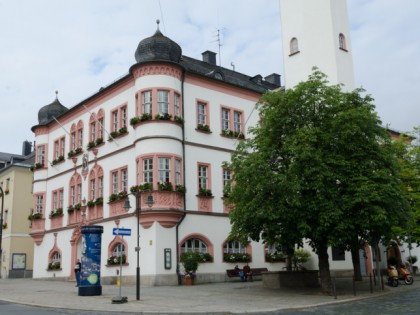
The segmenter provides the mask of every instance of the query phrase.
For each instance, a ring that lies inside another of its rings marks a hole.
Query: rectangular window
[[[55,191],[53,193],[53,204],[52,206],[53,210],[58,208],[58,193],[59,192]]]
[[[226,186],[231,178],[231,173],[229,169],[223,169],[223,188],[226,187]]]
[[[39,163],[43,165],[44,167],[45,163],[45,146],[43,145],[39,145],[41,146],[38,146],[37,158],[38,162]]]
[[[37,195],[36,198],[36,206],[35,213],[42,213],[43,211],[43,195]]]
[[[118,171],[116,171],[112,173],[112,192],[113,194],[117,194],[119,193],[118,186]]]
[[[70,191],[70,203],[71,205],[75,205],[76,203],[76,197],[75,190],[75,186],[71,186]]]
[[[126,128],[127,126],[127,109],[128,108],[124,107],[122,108],[121,109],[121,128]]]
[[[143,162],[143,179],[144,183],[153,183],[153,159],[149,158],[151,159],[144,159]]]
[[[94,200],[96,197],[96,180],[94,179],[93,178],[90,182],[90,200]]]
[[[159,182],[170,182],[170,159],[168,158],[159,158],[158,161],[158,170]]]
[[[63,189],[62,189],[60,190],[59,191],[59,199],[58,203],[59,202],[58,206],[59,208],[63,208],[64,191]]]
[[[174,115],[176,116],[180,116],[180,96],[176,93],[174,93]]]
[[[197,106],[197,123],[200,125],[205,125],[207,124],[206,109],[206,104],[202,103],[198,103]]]
[[[96,122],[92,122],[90,125],[91,134],[90,141],[95,141],[96,139]]]
[[[175,185],[177,185],[181,184],[181,161],[177,159],[175,161]]]
[[[103,197],[103,178],[102,176],[98,178],[98,197]]]
[[[118,111],[113,111],[111,115],[112,115],[112,132],[114,132],[118,131]]]
[[[158,91],[158,113],[161,114],[168,114],[169,112],[169,92],[167,91]]]
[[[71,135],[71,149],[73,152],[76,148],[76,132],[72,132]]]
[[[128,184],[127,169],[123,169],[122,171],[121,169],[121,191],[123,191],[127,192],[128,190]]]
[[[64,157],[65,155],[65,139],[64,137],[60,139],[60,155]]]
[[[82,186],[81,184],[77,184],[77,202],[81,204],[82,200]]]
[[[199,175],[199,189],[208,189],[208,166],[203,165],[199,165],[198,173]]]
[[[227,109],[222,109],[222,130],[230,130],[229,121],[229,112],[231,112]]]
[[[57,159],[59,157],[60,153],[60,144],[59,140],[58,140],[54,142],[54,159]]]
[[[241,133],[242,131],[242,121],[241,116],[242,116],[240,112],[234,111],[234,132]]]
[[[150,91],[146,91],[142,93],[142,101],[143,99],[142,106],[143,114],[152,114],[152,92]]]
[[[81,148],[83,147],[83,129],[79,129],[78,132],[78,139],[79,137],[78,147]]]
[[[103,126],[104,121],[103,119],[99,119],[98,121],[99,125],[99,128],[98,137],[103,139],[104,135],[104,131]]]

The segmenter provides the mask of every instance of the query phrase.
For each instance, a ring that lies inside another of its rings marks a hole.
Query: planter
[[[184,278],[184,284],[189,286],[194,285],[194,279],[190,277],[186,278]]]
[[[317,270],[308,270],[304,271],[287,271],[267,272],[262,274],[263,286],[267,288],[275,289],[286,288],[297,289],[316,288],[320,287]]]

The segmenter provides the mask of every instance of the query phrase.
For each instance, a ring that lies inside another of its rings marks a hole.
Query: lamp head
[[[130,202],[128,196],[127,196],[125,200],[125,202],[123,206],[123,210],[124,208],[126,211],[130,211],[129,210],[131,207]]]

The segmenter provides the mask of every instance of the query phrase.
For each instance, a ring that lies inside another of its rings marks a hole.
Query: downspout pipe
[[[2,277],[2,251],[3,251],[2,247],[2,243],[3,225],[3,218],[4,200],[4,192],[1,186],[0,187],[0,192],[2,201],[1,202],[0,222],[0,280]]]
[[[176,242],[175,246],[176,250],[176,272],[178,281],[178,285],[182,285],[182,280],[180,274],[180,266],[179,259],[180,261],[179,245],[178,247],[179,241],[179,227],[185,218],[186,216],[186,193],[184,193],[183,199],[184,207],[183,211],[184,211],[183,215],[176,225]],[[185,170],[186,169],[185,164],[185,127],[183,124],[182,129],[182,148],[183,160],[182,158],[183,164],[183,181],[184,187],[186,187]],[[184,118],[185,113],[184,108],[185,110],[184,102],[185,98],[184,97],[184,90],[185,72],[185,68],[182,73],[181,88],[182,111],[182,115]]]

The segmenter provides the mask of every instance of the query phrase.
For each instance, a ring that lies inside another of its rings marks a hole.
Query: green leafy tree
[[[261,239],[268,243],[277,243],[289,249],[301,244],[305,238],[318,256],[322,290],[331,293],[331,280],[327,248],[332,245],[350,249],[362,239],[377,241],[391,230],[392,222],[400,222],[399,210],[405,209],[394,156],[390,144],[390,140],[374,111],[371,96],[362,96],[360,89],[347,94],[338,86],[329,86],[325,75],[315,69],[308,80],[289,90],[265,94],[259,103],[260,123],[249,131],[254,136],[239,144],[227,166],[233,171],[232,186],[227,186],[227,202],[236,206],[230,215],[232,226],[231,237],[243,241],[250,239],[257,241]]]

